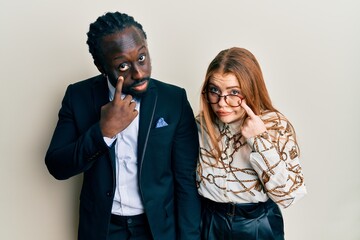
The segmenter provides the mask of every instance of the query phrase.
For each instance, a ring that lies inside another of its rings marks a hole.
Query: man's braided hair
[[[90,24],[89,32],[87,34],[88,38],[87,43],[89,47],[89,51],[93,57],[94,61],[99,61],[101,58],[100,45],[103,37],[109,35],[113,34],[117,32],[120,32],[129,27],[133,26],[140,30],[146,40],[147,36],[143,29],[142,25],[136,21],[135,21],[133,17],[123,13],[115,12],[109,12],[99,17],[98,17],[96,21]]]

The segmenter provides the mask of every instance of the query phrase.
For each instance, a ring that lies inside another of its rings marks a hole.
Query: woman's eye
[[[234,89],[230,91],[230,94],[233,95],[241,95],[239,90],[236,90]]]
[[[145,55],[141,55],[138,60],[140,62],[144,62],[146,58],[146,56]]]
[[[219,94],[220,93],[218,88],[210,86],[209,89],[209,90],[211,93],[215,93]]]
[[[121,71],[125,71],[129,69],[129,64],[125,63],[121,63],[123,64],[120,64],[119,69]]]

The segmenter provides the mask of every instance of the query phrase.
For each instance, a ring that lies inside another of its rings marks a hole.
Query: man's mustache
[[[150,77],[147,77],[143,78],[139,80],[137,80],[128,87],[131,88],[132,88],[142,84],[146,81],[149,81],[150,79]]]

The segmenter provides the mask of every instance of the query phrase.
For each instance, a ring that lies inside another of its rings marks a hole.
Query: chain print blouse
[[[240,132],[240,123],[225,124],[221,122],[215,123],[216,134],[220,137],[220,148],[222,153],[220,159],[216,160],[212,151],[210,139],[207,134],[207,130],[201,131],[200,120],[198,117],[197,122],[199,131],[200,147],[200,155],[197,168],[197,182],[199,194],[206,198],[216,202],[248,203],[265,202],[270,198],[279,205],[283,207],[287,207],[305,195],[306,191],[302,170],[299,160],[299,152],[298,147],[294,141],[294,132],[288,120],[282,115],[276,112],[265,112],[261,116],[268,130],[264,133],[249,139],[245,139]]]

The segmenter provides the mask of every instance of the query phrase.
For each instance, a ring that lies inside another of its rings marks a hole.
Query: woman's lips
[[[221,111],[216,111],[217,115],[220,116],[227,116],[231,114],[231,112]]]

